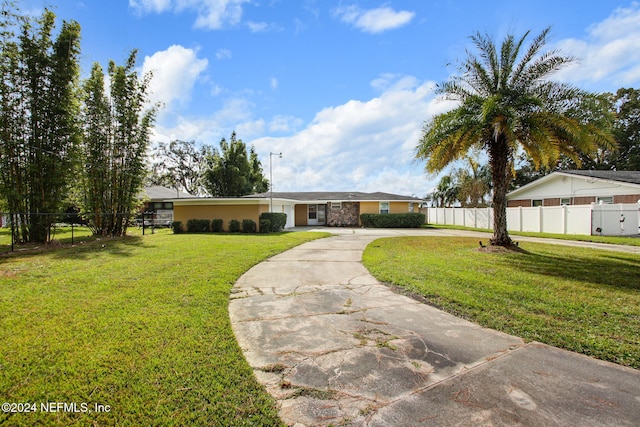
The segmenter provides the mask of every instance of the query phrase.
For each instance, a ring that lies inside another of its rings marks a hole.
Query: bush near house
[[[171,228],[174,234],[179,234],[184,233],[184,229],[183,225],[181,221],[173,221],[171,224]]]
[[[221,219],[215,219],[211,220],[211,231],[214,232],[222,232],[223,230],[223,220]]]
[[[256,222],[250,219],[243,219],[242,224],[242,231],[245,233],[255,233],[257,229]]]
[[[208,232],[210,229],[210,221],[206,219],[191,219],[187,221],[187,232],[191,233],[204,232]]]
[[[241,228],[241,224],[240,221],[233,219],[229,221],[229,232],[235,233],[236,232],[240,232]]]
[[[270,232],[271,228],[271,221],[268,219],[260,219],[259,222],[259,229],[261,233],[266,233]]]
[[[263,232],[278,232],[283,230],[286,224],[287,214],[282,213],[265,212],[260,215],[260,222],[261,226],[260,231]],[[270,221],[270,229],[266,230],[262,228],[262,220],[266,220]]]
[[[396,214],[361,214],[360,218],[363,226],[371,228],[420,228],[425,222],[425,215],[421,213],[398,213]]]

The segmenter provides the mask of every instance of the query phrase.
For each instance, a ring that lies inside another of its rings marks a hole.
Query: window
[[[389,202],[380,202],[380,214],[388,214],[389,212]]]
[[[532,201],[532,206],[535,207],[543,206],[543,201],[540,199],[535,199],[533,200]]]
[[[309,205],[308,208],[308,219],[312,219],[313,220],[317,219],[317,206],[315,205]]]
[[[571,205],[571,198],[561,198],[560,201],[560,205]]]
[[[342,208],[342,202],[331,202],[331,209],[334,210],[338,210]]]
[[[414,212],[414,204],[415,203],[412,202],[408,203],[408,212]]]
[[[613,197],[611,196],[607,196],[603,197],[596,197],[596,203],[601,204],[612,204],[613,202]]]
[[[163,209],[173,209],[173,203],[171,202],[164,202],[163,205]]]

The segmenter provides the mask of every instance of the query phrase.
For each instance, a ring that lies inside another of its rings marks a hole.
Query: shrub
[[[271,231],[271,221],[268,219],[260,219],[259,222],[260,232],[263,233],[267,233]]]
[[[245,233],[255,233],[256,231],[256,222],[250,219],[243,219],[242,222],[242,231]]]
[[[184,229],[183,225],[181,221],[173,221],[171,224],[171,228],[174,234],[179,234],[184,233]]]
[[[234,220],[230,220],[229,225],[229,232],[239,232],[241,228],[240,222],[238,220],[232,219]]]
[[[282,231],[286,224],[286,220],[287,216],[285,213],[281,213],[265,212],[260,215],[260,220],[266,219],[270,221],[270,227],[268,231],[275,232]]]
[[[377,228],[420,228],[425,222],[425,215],[421,213],[400,213],[396,214],[362,214],[359,216],[364,227]]]
[[[210,221],[206,219],[191,219],[187,221],[187,232],[193,233],[202,232],[208,232],[210,227]]]
[[[211,220],[211,231],[216,232],[222,232],[223,230],[223,220],[221,219],[215,219]]]

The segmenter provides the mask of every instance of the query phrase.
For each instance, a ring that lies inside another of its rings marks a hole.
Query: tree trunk
[[[508,235],[506,210],[507,204],[506,195],[510,180],[509,169],[509,149],[505,134],[499,134],[490,146],[488,151],[493,183],[493,193],[494,233],[491,242],[492,245],[508,247],[514,244]]]

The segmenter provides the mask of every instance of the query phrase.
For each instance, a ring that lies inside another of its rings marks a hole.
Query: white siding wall
[[[563,234],[601,235],[635,235],[640,234],[640,204],[630,204],[602,205],[593,203],[586,205],[539,207],[523,207],[507,208],[507,226],[510,231],[535,232],[541,232]],[[427,208],[427,223],[457,225],[477,228],[492,229],[493,225],[492,208]]]
[[[627,185],[617,182],[611,182],[600,179],[596,179],[584,177],[558,175],[544,182],[539,185],[535,185],[528,189],[525,189],[508,198],[514,200],[531,199],[565,198],[591,196],[610,196],[631,194],[635,194],[639,191],[638,187],[631,184]]]

